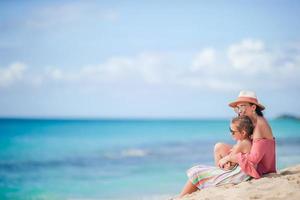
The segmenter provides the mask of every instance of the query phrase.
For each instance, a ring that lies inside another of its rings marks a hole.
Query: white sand
[[[260,199],[267,200],[300,200],[300,165],[290,167],[282,170],[276,174],[269,174],[259,179],[255,179],[235,185],[228,185],[217,187],[209,188],[202,190],[186,196],[180,199],[181,200],[244,200]]]

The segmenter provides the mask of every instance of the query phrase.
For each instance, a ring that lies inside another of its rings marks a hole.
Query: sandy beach
[[[205,189],[186,196],[183,198],[178,198],[178,200],[213,200],[218,199],[227,200],[244,200],[249,199],[278,200],[300,200],[300,165],[297,165],[281,170],[276,174],[275,173],[266,175],[262,178],[258,179],[252,179],[252,180],[235,185],[226,185],[218,187],[210,188]]]

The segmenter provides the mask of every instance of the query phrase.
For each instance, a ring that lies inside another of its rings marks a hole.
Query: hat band
[[[258,104],[258,102],[256,98],[248,97],[238,97],[238,100],[237,101],[243,102],[241,101],[249,102],[253,102],[257,104]]]

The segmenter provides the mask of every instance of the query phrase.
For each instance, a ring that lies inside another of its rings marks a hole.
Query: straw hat
[[[235,108],[238,103],[245,102],[251,103],[256,105],[262,109],[260,110],[264,110],[265,108],[262,104],[258,103],[258,100],[256,95],[255,92],[251,91],[247,91],[243,90],[239,93],[237,100],[234,100],[236,101],[230,103],[229,106]]]

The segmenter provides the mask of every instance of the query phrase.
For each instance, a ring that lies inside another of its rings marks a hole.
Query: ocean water
[[[221,141],[234,144],[228,131],[229,120],[76,120],[0,119],[0,199],[103,199],[107,200],[134,199],[167,199],[179,193],[186,180],[185,170],[196,164],[206,164],[213,165],[213,147],[216,142]],[[277,143],[277,168],[280,169],[292,165],[300,163],[300,121],[284,119],[270,121]]]

